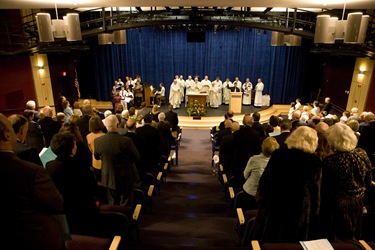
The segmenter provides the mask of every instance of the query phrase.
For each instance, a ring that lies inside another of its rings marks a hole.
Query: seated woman
[[[330,155],[323,160],[323,165],[321,195],[321,209],[320,216],[322,237],[327,238],[332,241],[343,240],[351,240],[359,237],[363,212],[365,189],[371,186],[371,164],[365,151],[359,148],[356,149],[357,141],[357,137],[349,126],[337,122],[326,131],[326,136],[328,143],[333,150],[333,154]]]
[[[256,197],[259,208],[251,233],[251,238],[258,240],[262,243],[267,242],[296,242],[314,238],[315,234],[315,224],[319,209],[319,191],[321,176],[321,164],[320,160],[314,153],[318,144],[317,132],[311,128],[304,126],[300,126],[286,139],[287,148],[281,148],[273,153],[260,179]]]
[[[263,173],[272,154],[275,150],[279,149],[279,145],[274,137],[267,137],[262,144],[262,153],[254,156],[250,158],[244,171],[244,177],[246,181],[243,186],[243,189],[246,194],[246,202],[241,206],[243,210],[254,209],[258,208],[255,198],[256,193],[258,188],[259,180]]]
[[[51,178],[64,199],[64,211],[66,215],[70,231],[73,234],[100,236],[107,237],[116,234],[125,235],[125,226],[120,224],[120,219],[115,220],[109,215],[100,213],[96,206],[95,194],[96,190],[96,182],[90,170],[84,166],[74,158],[77,150],[76,137],[72,134],[68,132],[63,132],[55,134],[51,142],[51,150],[57,155],[56,159],[51,161],[46,164],[46,169]]]

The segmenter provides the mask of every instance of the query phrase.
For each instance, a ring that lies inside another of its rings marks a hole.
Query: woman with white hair
[[[286,139],[287,148],[281,148],[273,152],[271,157],[260,179],[256,197],[259,208],[251,233],[251,238],[264,242],[296,242],[306,240],[313,239],[315,234],[315,221],[317,217],[319,209],[319,191],[321,176],[321,164],[320,160],[314,153],[318,144],[318,139],[317,132],[313,129],[307,126],[300,126]]]
[[[320,216],[322,237],[327,238],[333,241],[358,239],[360,232],[364,201],[364,195],[366,188],[371,185],[371,164],[365,150],[358,148],[356,150],[357,141],[357,137],[349,126],[337,122],[326,131],[326,136],[328,143],[333,150],[333,154],[327,157],[323,161],[322,181],[321,194],[321,214]]]

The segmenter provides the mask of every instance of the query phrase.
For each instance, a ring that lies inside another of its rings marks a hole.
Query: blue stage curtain
[[[127,30],[127,45],[93,45],[91,49],[95,70],[95,87],[98,100],[110,100],[110,95],[114,80],[120,76],[124,79],[126,75],[134,77],[138,74],[142,77],[142,81],[150,83],[158,88],[160,82],[165,82],[167,98],[169,94],[170,85],[173,81],[175,75],[183,75],[186,80],[188,75],[197,75],[202,79],[207,74],[212,82],[218,75],[223,82],[227,76],[232,82],[237,75],[243,83],[248,76],[255,87],[258,78],[262,78],[265,88],[262,94],[270,94],[272,103],[289,103],[302,94],[309,49],[308,43],[303,42],[302,46],[294,47],[279,46],[275,47],[270,46],[271,32],[267,30],[266,34],[245,28],[238,31],[232,30],[215,32],[211,30],[206,30],[206,41],[202,43],[187,43],[186,31],[169,30],[161,31],[156,27],[142,28],[141,33],[135,29]]]

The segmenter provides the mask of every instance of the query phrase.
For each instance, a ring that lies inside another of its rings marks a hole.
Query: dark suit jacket
[[[236,177],[244,179],[243,172],[249,159],[251,156],[259,154],[261,151],[260,136],[258,132],[253,128],[248,126],[244,126],[244,128],[234,132],[234,136],[233,140],[235,160],[235,169],[234,169]]]
[[[314,231],[315,227],[313,226],[316,222],[319,209],[320,199],[321,165],[319,158],[313,154],[306,153],[301,150],[293,149],[279,149],[273,153],[260,179],[258,189],[256,196],[259,207],[258,212],[253,227],[252,238],[265,242],[294,242],[300,240],[308,240],[314,237]]]
[[[142,178],[146,172],[147,167],[149,164],[148,151],[149,153],[148,146],[146,140],[143,136],[138,134],[134,132],[129,132],[129,131],[124,135],[129,138],[133,141],[133,142],[138,151],[140,156],[140,160],[136,165],[139,173],[141,177]]]
[[[161,138],[162,144],[161,150],[163,155],[167,157],[167,159],[170,154],[172,141],[173,142],[175,139],[171,132],[169,123],[161,121],[161,122],[158,123],[157,128],[159,132]]]
[[[375,167],[375,121],[372,121],[367,125],[362,128],[362,130],[358,143],[357,147],[364,149],[368,155],[373,167]]]
[[[136,133],[137,133],[143,136],[146,140],[148,147],[148,155],[149,159],[150,167],[149,171],[154,172],[158,171],[158,164],[162,151],[162,142],[161,137],[157,128],[152,127],[150,124],[145,124],[145,125],[136,129]]]
[[[224,136],[231,134],[231,129],[229,128],[227,128],[223,130],[217,133],[216,133],[214,137],[216,141],[216,145],[220,146],[221,141]]]
[[[261,137],[267,136],[265,135],[264,126],[258,121],[259,122],[255,121],[254,122],[254,123],[252,127],[253,128],[259,133]]]
[[[330,103],[331,102],[327,103],[323,106],[322,111],[326,111],[327,113],[328,114],[329,114],[332,108],[332,104]]]
[[[120,194],[130,197],[133,184],[133,176],[134,164],[139,161],[140,157],[138,152],[134,144],[130,138],[120,135],[116,132],[108,132],[107,134],[94,140],[94,148],[95,146],[94,154],[95,158],[102,161],[102,185],[108,188],[116,191]]]
[[[0,219],[1,223],[0,232],[0,243],[1,249],[29,249],[56,250],[61,248],[63,244],[62,237],[62,232],[58,222],[54,216],[63,212],[63,199],[43,167],[31,163],[20,159],[14,154],[10,152],[0,152],[0,196],[3,202],[0,208]]]
[[[42,166],[42,163],[39,157],[39,152],[37,152],[37,150],[28,146],[24,144],[19,141],[17,141],[17,143],[13,145],[13,150],[16,155],[20,158],[22,159],[36,164]]]
[[[39,153],[43,148],[45,146],[43,133],[41,129],[40,125],[33,121],[29,121],[28,123],[29,125],[27,133],[25,140],[25,144],[32,148],[37,149],[35,150]]]
[[[276,136],[274,136],[274,137],[280,146],[280,148],[285,148],[286,146],[285,141],[290,134],[290,132],[282,132],[282,133]]]
[[[91,116],[84,115],[77,121],[77,125],[82,136],[82,137],[86,143],[87,146],[87,141],[86,136],[90,133],[89,128],[89,121],[91,117]]]
[[[61,193],[64,199],[64,211],[67,217],[69,225],[75,227],[73,224],[78,224],[85,217],[90,217],[96,214],[97,210],[95,201],[96,182],[93,175],[90,170],[90,168],[82,164],[78,161],[71,157],[65,158],[57,157],[56,160],[51,161],[46,164],[46,169],[60,193]]]
[[[177,129],[179,121],[177,113],[174,112],[170,110],[171,111],[166,112],[165,115],[166,115],[165,120],[169,122],[169,124],[172,129],[172,131],[177,131]]]
[[[229,174],[230,175],[234,175],[233,164],[234,166],[234,156],[233,133],[232,133],[223,137],[220,144],[219,151],[219,159],[221,164],[223,165],[225,173]]]
[[[60,131],[61,125],[59,122],[55,121],[50,117],[45,117],[39,121],[39,124],[43,132],[45,140],[45,146],[48,147],[50,146],[50,143],[54,135]]]

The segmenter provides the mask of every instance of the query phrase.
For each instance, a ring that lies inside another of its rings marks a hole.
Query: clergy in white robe
[[[181,74],[178,80],[178,84],[180,85],[180,90],[181,102],[183,102],[185,93],[184,94],[185,90],[185,84],[186,86],[185,80],[184,80],[182,75]]]
[[[209,90],[209,98],[210,106],[213,108],[218,108],[219,104],[218,95],[217,96],[218,91],[218,87],[216,86],[215,82],[216,81],[212,82],[210,87]]]
[[[196,78],[195,77],[194,82],[191,88],[192,90],[192,92],[199,93],[199,92],[202,88],[201,84],[198,80],[198,78]]]
[[[208,76],[205,76],[203,80],[201,82],[201,88],[200,92],[207,92],[205,93],[209,94],[209,90],[211,85],[211,81],[208,78]],[[207,105],[208,106],[209,104],[209,98],[207,94],[207,101],[206,99]]]
[[[258,80],[258,82],[255,88],[255,93],[254,106],[259,107],[263,106],[262,105],[262,92],[264,88],[264,83],[263,85],[262,81],[260,77]]]
[[[192,76],[188,76],[188,78],[185,82],[186,93],[185,96],[185,107],[187,107],[188,98],[188,94],[192,92],[194,92],[193,89],[194,83],[194,79],[193,81]]]
[[[176,108],[179,108],[180,104],[180,86],[177,81],[177,79],[176,78],[172,84],[171,83],[170,90],[169,103],[173,106],[174,110]]]
[[[237,86],[241,91],[242,87],[242,83],[237,76],[236,78],[235,76],[235,81],[234,79],[233,84],[237,83]]]
[[[217,77],[215,81],[212,82],[215,82],[215,86],[217,86],[218,90],[217,96],[218,100],[219,104],[218,102],[219,107],[222,103],[222,84],[223,86],[221,79],[220,81],[220,77]]]
[[[251,83],[249,78],[246,78],[246,80],[244,84],[243,82],[242,88],[243,92],[243,96],[242,103],[244,105],[250,105],[251,103],[251,91],[253,87],[252,88],[252,83]]]
[[[233,87],[232,81],[231,83],[229,79],[230,78],[226,78],[226,80],[223,84],[223,100],[224,104],[229,104],[230,96],[231,89],[229,89]]]

